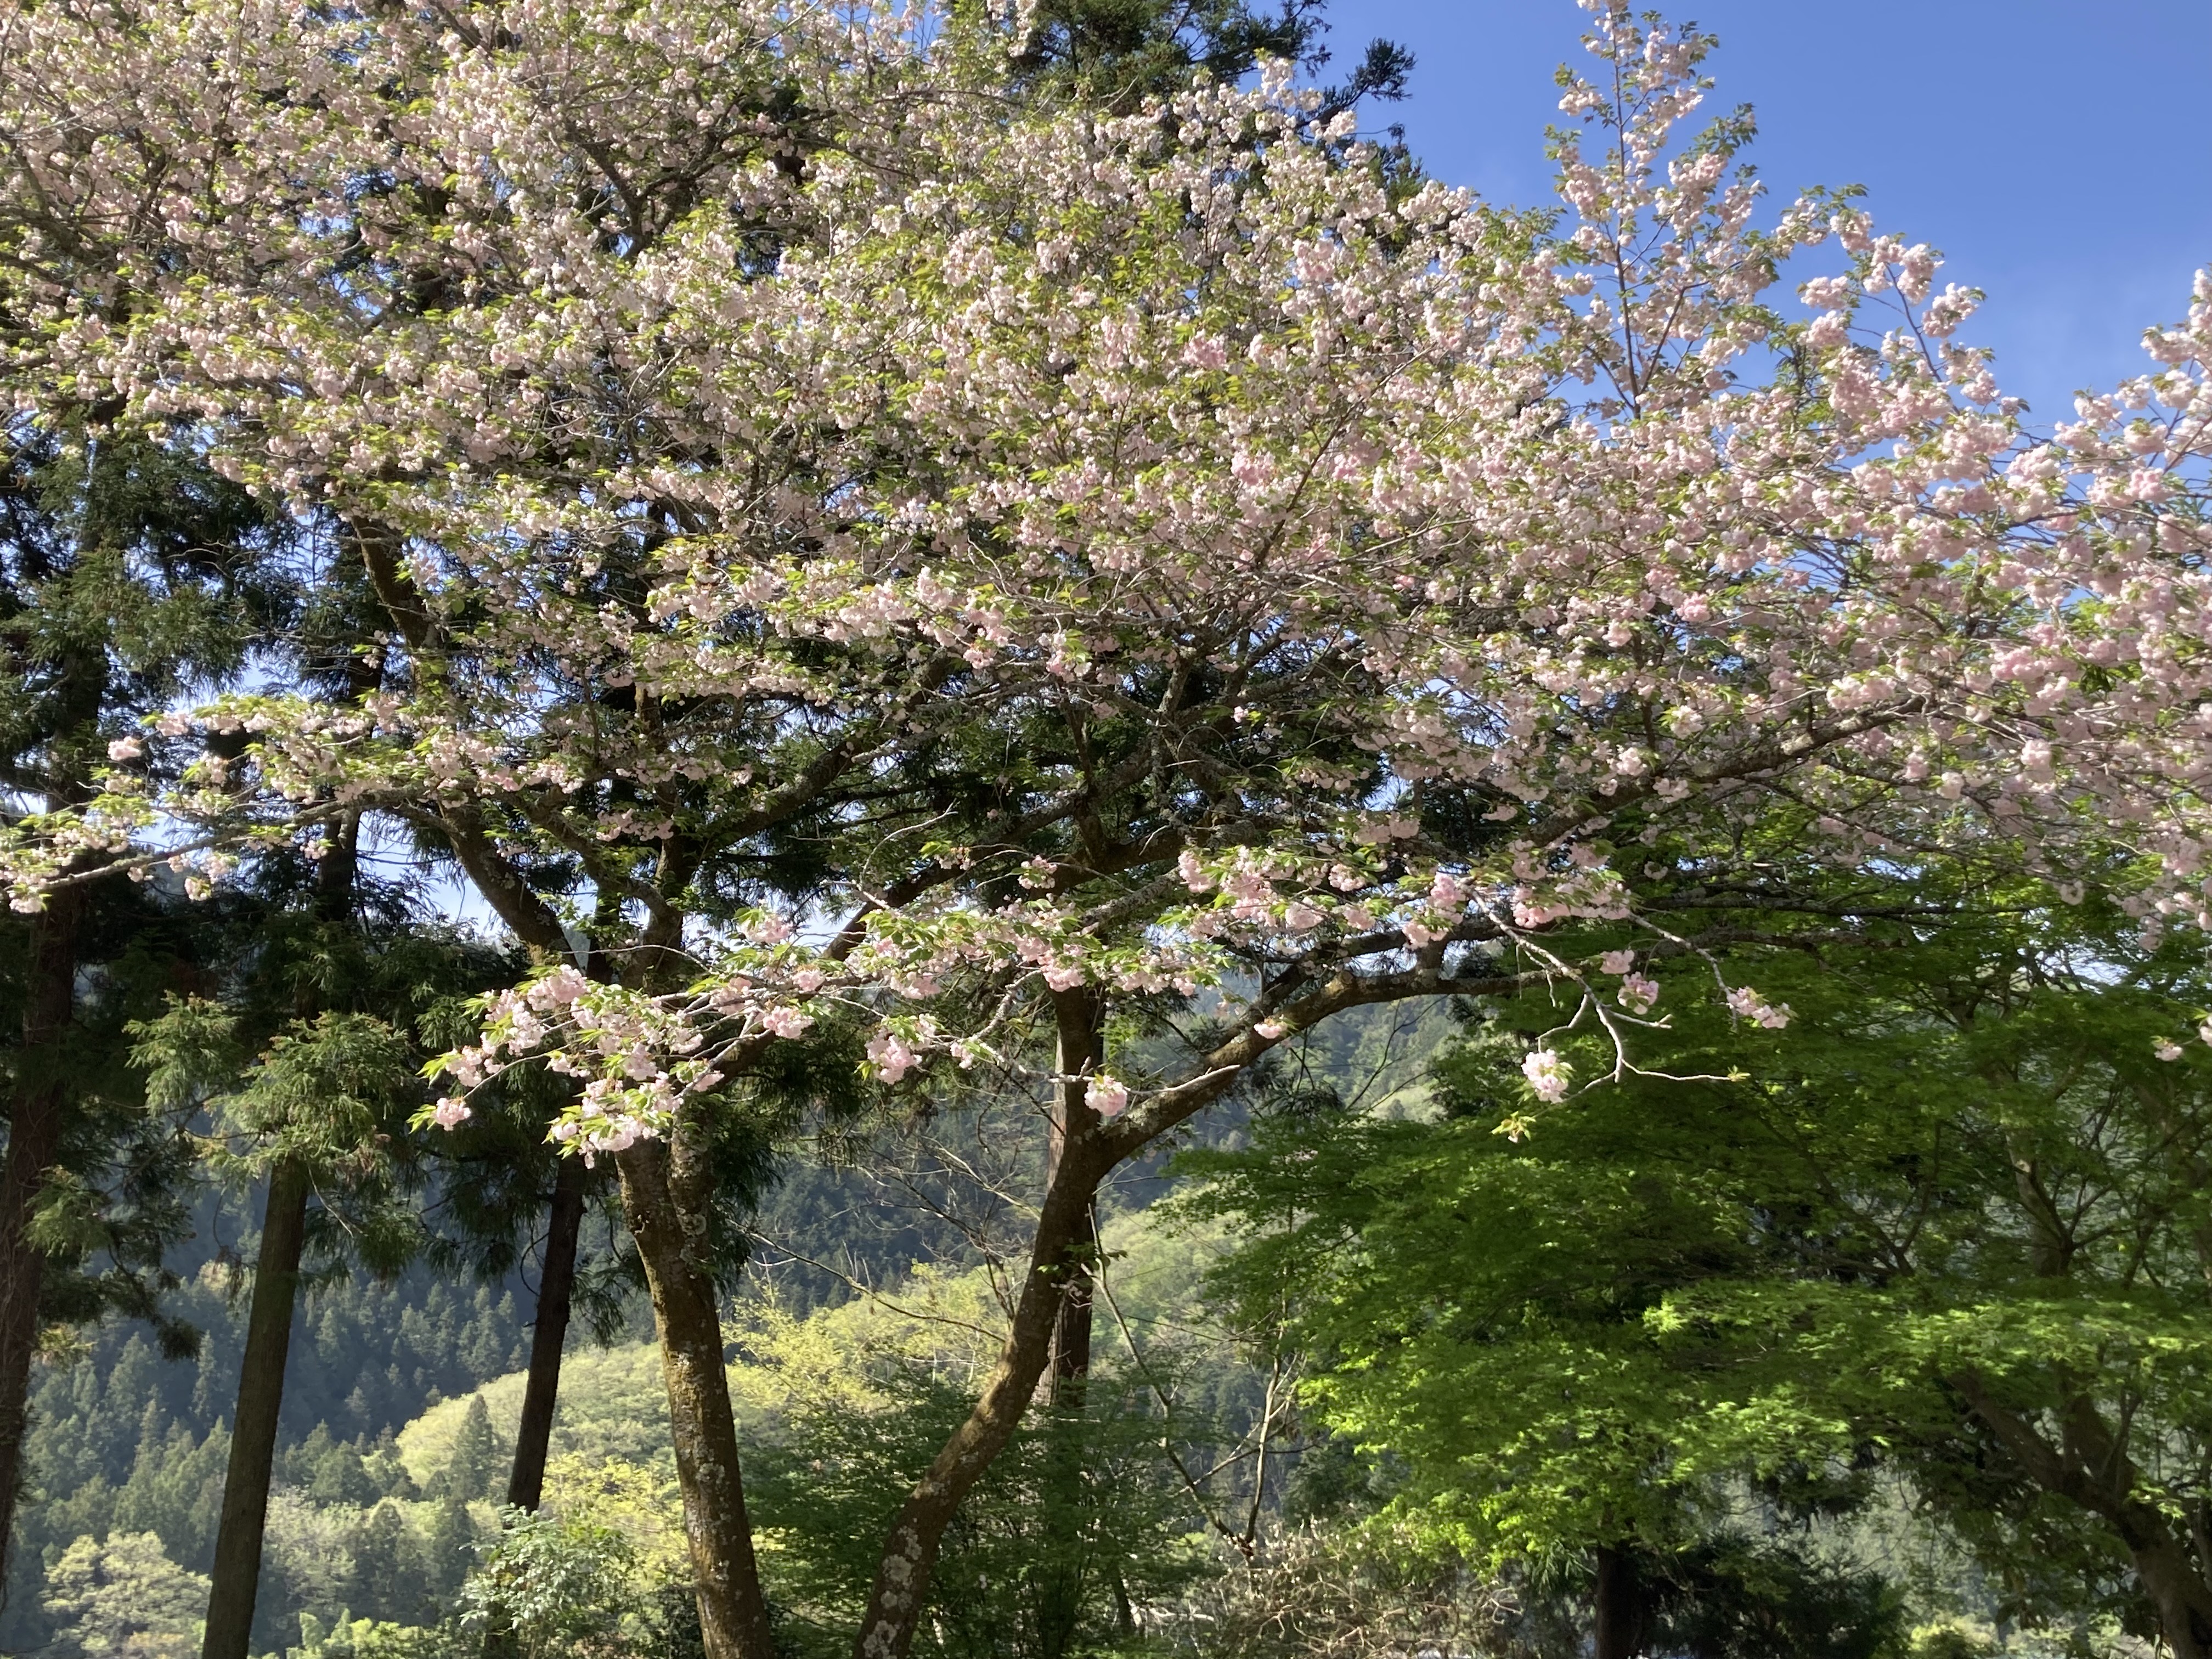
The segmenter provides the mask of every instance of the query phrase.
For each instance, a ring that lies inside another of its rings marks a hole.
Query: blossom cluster
[[[2212,926],[2212,593],[2204,464],[2212,455],[2212,281],[2200,277],[2186,321],[2146,337],[2152,368],[2038,436],[1964,334],[1977,298],[1848,201],[1808,195],[1771,216],[1727,123],[1688,143],[1708,41],[1594,7],[1600,77],[1567,84],[1559,222],[1549,229],[1429,180],[1408,191],[1282,70],[1120,112],[1005,108],[907,20],[771,5],[516,7],[503,30],[465,39],[411,11],[114,0],[20,17],[0,91],[23,161],[0,192],[15,383],[24,412],[117,402],[137,423],[193,422],[226,476],[338,526],[395,619],[387,684],[353,706],[282,687],[221,700],[117,742],[100,799],[13,826],[5,866],[19,907],[88,863],[207,865],[255,842],[313,844],[338,811],[392,811],[482,837],[478,860],[571,860],[684,966],[594,980],[562,968],[493,1005],[437,1121],[460,1121],[466,1091],[521,1054],[545,1053],[583,1081],[565,1141],[593,1155],[659,1131],[758,1042],[799,1038],[830,1003],[860,1022],[878,1079],[993,1053],[996,995],[951,1001],[946,983],[1189,995],[1244,961],[1428,964],[1635,915],[1643,847],[1719,848],[1779,799],[1814,814],[1820,853],[1844,866],[1997,840],[2045,873],[2118,836],[2155,866],[2126,902],[2145,927]],[[689,916],[692,875],[736,870],[800,820],[842,826],[823,945]],[[1048,726],[1066,754],[1008,767],[954,853],[915,852],[900,814],[857,811],[959,754],[1028,754]],[[1603,967],[1627,1018],[1651,1013],[1659,986],[1628,961]],[[767,85],[793,85],[817,128],[779,125]],[[1565,1062],[1539,1049],[1526,1069],[1541,1098],[1566,1089]],[[1790,1012],[1738,987],[1734,1011],[1771,1028]],[[1133,1097],[1103,1074],[1089,1085],[1107,1116]],[[1437,830],[1443,805],[1485,832]]]

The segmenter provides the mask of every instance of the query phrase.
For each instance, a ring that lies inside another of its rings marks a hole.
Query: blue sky
[[[2192,271],[2212,261],[2212,0],[1701,0],[1666,9],[1720,36],[1708,111],[1753,104],[1761,132],[1751,158],[1777,196],[1811,185],[1864,184],[1877,226],[1945,251],[1944,280],[1985,289],[1990,300],[1960,338],[1996,348],[2000,384],[2030,400],[2036,425],[2070,416],[2072,391],[2139,372],[2141,329],[2184,313]],[[1534,204],[1551,194],[1542,130],[1559,118],[1551,73],[1562,60],[1589,63],[1577,41],[1588,16],[1569,0],[1332,0],[1333,44],[1345,65],[1377,33],[1409,45],[1419,58],[1407,101],[1376,108],[1379,121],[1401,120],[1431,175],[1502,202]]]

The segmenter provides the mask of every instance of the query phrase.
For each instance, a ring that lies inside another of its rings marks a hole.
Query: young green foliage
[[[1944,916],[1960,894],[1903,886],[1890,936],[1759,963],[1758,975],[1795,1013],[1779,1030],[1733,1014],[1700,965],[1659,965],[1655,1061],[1698,1081],[1634,1076],[1531,1111],[1516,1061],[1551,1012],[1535,996],[1474,1030],[1437,1063],[1439,1119],[1391,1122],[1340,1115],[1267,1124],[1251,1154],[1193,1160],[1212,1181],[1200,1206],[1232,1214],[1248,1231],[1231,1280],[1244,1297],[1295,1295],[1300,1334],[1319,1361],[1306,1398],[1320,1421],[1404,1461],[1402,1509],[1439,1535],[1497,1563],[1563,1548],[1693,1549],[1751,1493],[1784,1516],[1850,1507],[1875,1469],[1895,1471],[1973,1552],[2019,1617],[2104,1609],[2185,1650],[2212,1590],[2200,1509],[2212,1464],[2212,1048],[2196,1036],[2212,986],[2186,951],[2144,951],[2126,917],[2023,884],[1978,896],[1978,914]]]

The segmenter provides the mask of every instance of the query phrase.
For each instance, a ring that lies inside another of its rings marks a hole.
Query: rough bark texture
[[[1064,1659],[1077,1638],[1086,1575],[1083,1547],[1085,1399],[1091,1358],[1097,1248],[1095,1211],[1085,1209],[1066,1253],[1062,1295],[1055,1322],[1049,1374],[1050,1444],[1044,1497],[1045,1561],[1039,1578],[1036,1611],[1038,1649],[1044,1659]],[[1095,1133],[1099,1118],[1086,1102],[1087,1077],[1103,1066],[1103,1000],[1088,987],[1058,994],[1054,998],[1060,1097],[1048,1148],[1048,1187],[1056,1179],[1070,1146]]]
[[[84,901],[81,888],[59,889],[32,921],[21,1046],[9,1121],[9,1141],[4,1164],[0,1164],[0,1571],[4,1571],[4,1547],[12,1539],[12,1522],[22,1481],[30,1380],[39,1336],[39,1312],[46,1258],[29,1237],[46,1176],[59,1158],[67,1106],[66,1040],[73,1016],[75,981]]]
[[[1596,1550],[1594,1604],[1594,1659],[1632,1659],[1643,1651],[1642,1595],[1633,1559],[1626,1551],[1613,1547],[1601,1547]]]
[[[507,1498],[508,1504],[534,1511],[540,1503],[557,1397],[566,1333],[570,1319],[576,1260],[585,1205],[584,1189],[586,1176],[578,1158],[562,1159],[550,1210],[547,1235],[542,1260],[529,1364]]]
[[[647,1140],[616,1156],[626,1220],[644,1265],[653,1307],[706,1659],[773,1659],[774,1645],[744,1502],[714,1285],[697,1253],[704,1249],[705,1208],[689,1190],[696,1182],[680,1128],[674,1145]]]
[[[1048,1188],[1056,1181],[1071,1146],[1086,1143],[1099,1128],[1100,1118],[1087,1102],[1088,1078],[1103,1066],[1104,1002],[1088,987],[1055,995],[1056,1070],[1060,1077],[1059,1109],[1051,1127],[1047,1177]],[[1070,1254],[1054,1340],[1052,1403],[1080,1407],[1091,1365],[1094,1289],[1093,1271],[1097,1246],[1094,1213],[1086,1210]]]
[[[212,1565],[210,1594],[203,1645],[203,1659],[247,1659],[263,1547],[268,1495],[277,1432],[311,1180],[303,1161],[285,1157],[272,1168],[255,1275],[219,1528]]]

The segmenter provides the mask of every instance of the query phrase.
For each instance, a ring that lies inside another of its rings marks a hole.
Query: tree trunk
[[[1595,1579],[1594,1598],[1594,1659],[1632,1659],[1643,1650],[1641,1593],[1632,1555],[1622,1548],[1601,1545],[1595,1552]]]
[[[580,1158],[561,1159],[550,1206],[534,1319],[531,1354],[506,1502],[512,1507],[534,1511],[540,1506],[573,1294],[575,1262],[585,1206],[584,1188],[587,1176]],[[484,1659],[509,1659],[520,1650],[512,1620],[504,1608],[494,1607],[489,1616],[483,1649]]]
[[[209,1609],[203,1640],[203,1659],[248,1659],[268,1503],[313,1170],[296,1155],[283,1154],[273,1161],[257,1263],[210,1582]],[[356,811],[340,818],[316,872],[313,914],[326,927],[346,922],[353,914],[361,817]],[[319,997],[305,988],[295,999],[295,1013],[303,1022],[314,1013]],[[372,682],[360,678],[348,701],[356,701]]]
[[[2162,1631],[2177,1659],[2212,1659],[2212,1564],[2192,1559],[2192,1552],[2165,1510],[2137,1496],[2138,1473],[2122,1441],[2085,1395],[2068,1400],[2059,1416],[2063,1463],[2080,1482],[2075,1488],[2107,1522],[2127,1550],[2140,1583],[2157,1607]]]
[[[29,1236],[46,1176],[60,1155],[67,1104],[64,1073],[66,1034],[71,1023],[84,897],[81,888],[57,890],[31,922],[27,994],[18,1073],[10,1110],[6,1160],[0,1169],[0,1572],[3,1572],[14,1516],[23,1480],[30,1382],[40,1330],[39,1310],[46,1258]]]
[[[1071,1146],[1087,1141],[1101,1121],[1087,1100],[1088,1079],[1103,1066],[1104,1000],[1088,987],[1055,994],[1056,1070],[1060,1078],[1059,1109],[1051,1125],[1046,1179],[1048,1191],[1057,1182]],[[1097,1238],[1094,1212],[1086,1206],[1070,1249],[1054,1340],[1052,1402],[1080,1408],[1091,1362],[1092,1322]]]
[[[1041,1206],[1027,1273],[1000,1355],[970,1415],[948,1440],[904,1503],[884,1544],[877,1577],[856,1641],[856,1659],[906,1659],[943,1539],[963,1498],[1014,1435],[1050,1360],[1068,1274],[1084,1256],[1097,1186],[1114,1161],[1094,1135],[1069,1142]]]
[[[774,1644],[746,1514],[714,1288],[711,1276],[692,1254],[707,1225],[701,1204],[683,1202],[696,1182],[680,1124],[673,1145],[648,1139],[616,1155],[626,1220],[645,1268],[653,1307],[706,1659],[772,1659]]]
[[[248,1659],[264,1527],[311,1182],[307,1164],[297,1158],[280,1158],[272,1169],[252,1291],[211,1580],[202,1659]]]
[[[2168,1534],[2130,1544],[2130,1552],[2136,1576],[2156,1607],[2162,1632],[2175,1659],[2212,1659],[2212,1588],[2186,1548]]]
[[[1087,1206],[1073,1231],[1054,1333],[1049,1383],[1050,1432],[1042,1520],[1044,1545],[1036,1606],[1039,1650],[1043,1659],[1065,1659],[1078,1635],[1086,1573],[1084,1547],[1086,1391],[1091,1360],[1097,1241],[1095,1210]],[[1099,1120],[1086,1101],[1087,1079],[1103,1063],[1103,1001],[1091,988],[1079,988],[1054,996],[1060,1100],[1051,1128],[1047,1179],[1048,1189],[1056,1180],[1070,1145],[1094,1131]]]
[[[561,1158],[550,1207],[534,1318],[532,1350],[506,1502],[512,1506],[533,1511],[539,1506],[556,1408],[566,1333],[570,1319],[576,1260],[584,1209],[586,1173],[577,1158]]]
[[[1157,1091],[1144,1107],[1068,1140],[1037,1216],[1029,1266],[1000,1354],[976,1403],[908,1496],[884,1540],[871,1595],[855,1641],[856,1659],[904,1659],[911,1646],[944,1535],[963,1498],[1015,1434],[1051,1356],[1067,1273],[1088,1260],[1087,1240],[1098,1187],[1111,1170],[1226,1094],[1243,1071],[1272,1045],[1249,1025],[1205,1056],[1201,1070],[1182,1084]],[[1352,1006],[1443,990],[1473,995],[1518,994],[1527,983],[1517,975],[1446,981],[1432,963],[1383,982],[1340,969],[1302,995],[1262,1006],[1300,1030]]]

